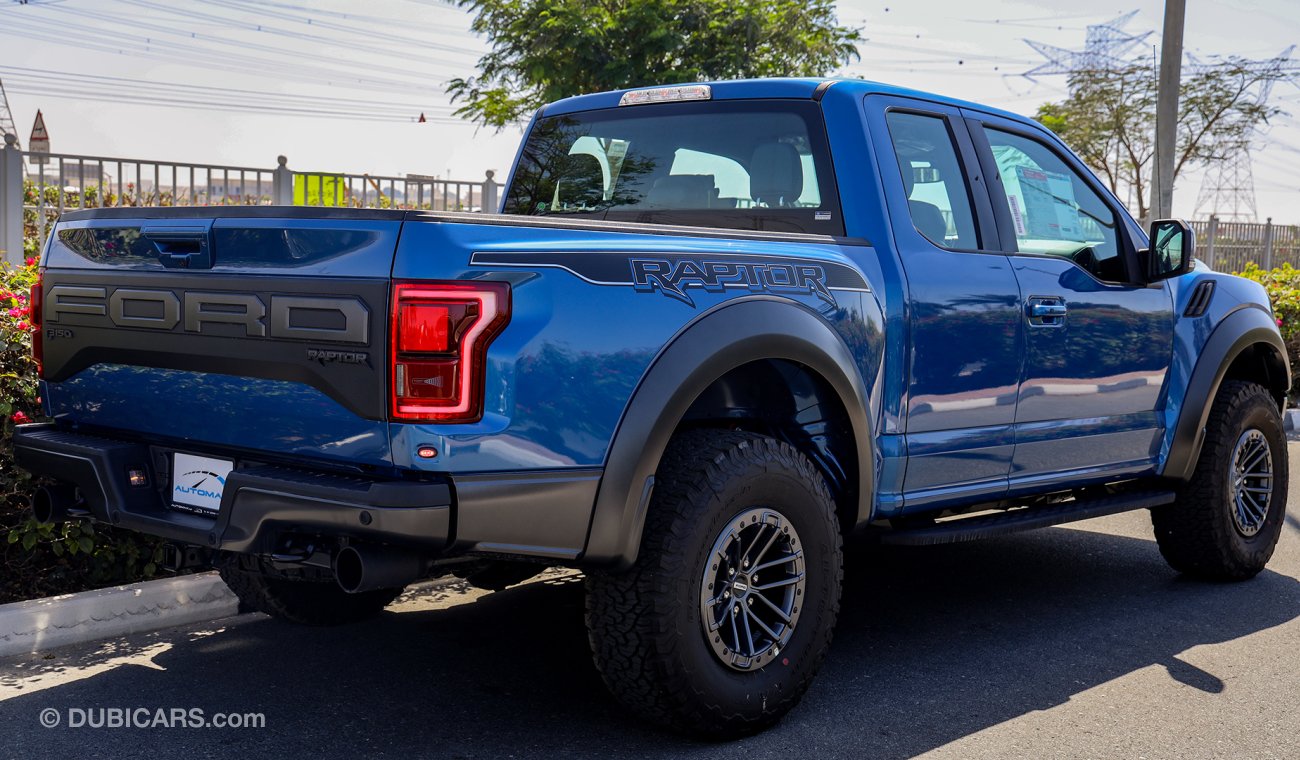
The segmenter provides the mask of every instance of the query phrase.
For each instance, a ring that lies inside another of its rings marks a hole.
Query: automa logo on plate
[[[214,472],[203,470],[193,470],[178,476],[174,491],[175,493],[193,496],[206,499],[220,500],[225,482],[225,478]],[[188,486],[183,484],[193,482]]]

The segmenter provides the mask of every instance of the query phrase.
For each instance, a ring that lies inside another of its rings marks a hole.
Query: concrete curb
[[[238,613],[238,600],[214,571],[198,574],[9,604],[0,606],[0,657],[37,652],[60,647],[233,616]]]

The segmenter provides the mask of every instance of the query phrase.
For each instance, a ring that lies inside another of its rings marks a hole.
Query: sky
[[[455,117],[444,87],[451,78],[470,75],[489,43],[470,31],[470,14],[445,0],[31,0],[0,0],[0,72],[24,146],[38,108],[43,112],[54,153],[274,167],[279,154],[297,171],[432,175],[474,181],[493,169],[501,180],[509,170],[523,128],[483,129]],[[1025,39],[1074,50],[1083,48],[1086,27],[1138,10],[1124,28],[1131,32],[1154,31],[1146,43],[1158,47],[1163,4],[1157,0],[1112,0],[1110,5],[1069,0],[840,0],[839,21],[863,30],[862,56],[842,73],[967,99],[1026,114],[1065,95],[1064,76],[1023,77],[1023,73],[1046,61]],[[1267,58],[1300,41],[1300,3],[1295,0],[1193,0],[1188,3],[1184,49],[1203,59],[1219,54]],[[1271,100],[1290,114],[1275,118],[1253,155],[1257,213],[1281,223],[1300,223],[1300,86],[1286,81],[1275,86]],[[1194,216],[1202,176],[1186,173],[1176,187],[1175,214]]]

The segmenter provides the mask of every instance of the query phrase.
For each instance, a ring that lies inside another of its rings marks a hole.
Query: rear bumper
[[[278,536],[291,533],[328,535],[405,546],[432,552],[446,549],[452,537],[453,496],[449,482],[383,481],[273,465],[240,466],[227,478],[218,514],[210,516],[174,511],[164,499],[170,480],[158,463],[160,451],[150,445],[60,429],[52,424],[19,425],[14,434],[14,453],[17,464],[34,474],[77,485],[89,515],[105,523],[190,544],[243,553],[272,553]],[[146,486],[130,486],[128,471],[141,469],[149,475]]]

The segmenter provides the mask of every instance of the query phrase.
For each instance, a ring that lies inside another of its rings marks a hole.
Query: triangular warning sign
[[[427,120],[424,113],[422,112],[419,117],[417,123],[427,123]]]
[[[29,142],[28,149],[30,154],[48,154],[50,150],[50,141],[42,113],[38,110]],[[48,163],[48,155],[32,155],[30,157],[34,163],[43,164]]]

